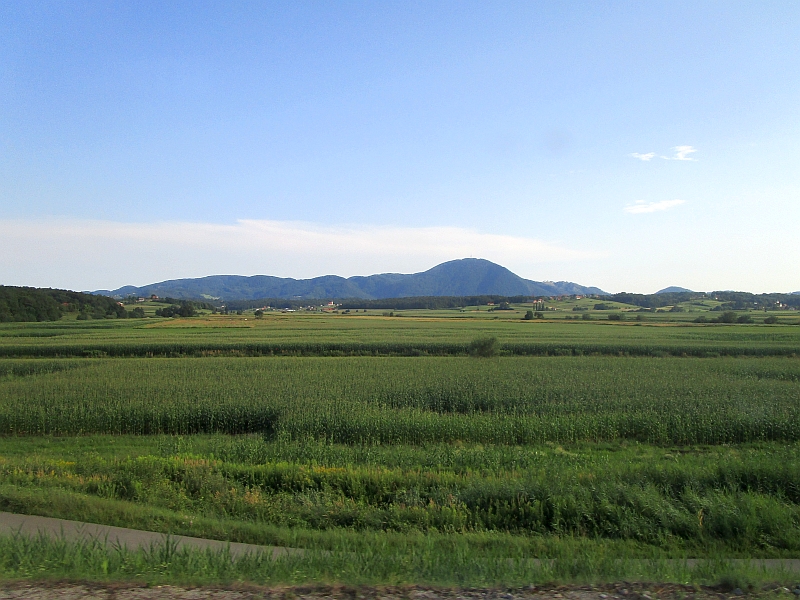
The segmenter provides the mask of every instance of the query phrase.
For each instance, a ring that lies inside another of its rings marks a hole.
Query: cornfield
[[[512,445],[557,442],[632,440],[656,444],[711,444],[800,440],[800,363],[794,359],[577,357],[514,357],[487,359],[444,357],[406,358],[230,358],[5,360],[2,366],[6,375],[0,382],[0,432],[7,434],[131,434],[260,433],[270,437],[284,434],[294,439],[309,437],[347,444],[421,444],[436,441],[458,441]]]

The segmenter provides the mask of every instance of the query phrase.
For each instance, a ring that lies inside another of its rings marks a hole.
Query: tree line
[[[679,292],[655,294],[636,294],[623,292],[608,296],[603,298],[644,308],[659,308],[685,302],[709,300],[715,300],[723,303],[718,310],[773,309],[779,305],[792,308],[800,308],[800,294],[769,293],[761,294],[755,294],[747,292],[723,291],[713,292]]]
[[[66,314],[78,312],[78,320],[130,318],[143,318],[145,314],[143,308],[135,307],[131,310],[127,310],[124,304],[110,297],[58,289],[9,286],[0,286],[0,322],[29,322],[56,321]],[[210,309],[214,307],[204,302],[186,301],[166,298],[161,300],[166,306],[155,311],[157,316],[171,317],[176,316],[184,317],[195,316],[200,308]]]
[[[117,301],[108,297],[58,289],[5,286],[0,286],[0,322],[17,322],[54,321],[59,319],[66,313],[77,312],[85,318],[124,318],[128,316],[126,309]]]

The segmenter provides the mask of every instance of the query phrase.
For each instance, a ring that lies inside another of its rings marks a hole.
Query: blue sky
[[[800,3],[766,2],[288,2],[284,3],[6,2],[0,8],[0,237],[0,283],[92,289],[211,274],[266,274],[301,277],[420,271],[444,260],[469,256],[488,258],[534,280],[570,280],[612,291],[652,292],[672,284],[700,290],[800,291],[797,262],[800,215]]]

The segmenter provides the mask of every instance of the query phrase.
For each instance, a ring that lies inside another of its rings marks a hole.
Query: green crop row
[[[736,443],[763,440],[800,441],[800,361],[784,358],[722,358],[711,361],[698,359],[607,357],[514,357],[487,359],[433,357],[429,358],[307,358],[115,359],[47,361],[47,371],[22,373],[38,360],[5,361],[5,369],[13,374],[0,381],[0,434],[162,433],[263,433],[270,436],[309,437],[345,443],[421,444],[436,441],[467,441],[509,445],[627,439],[659,444]]]
[[[0,346],[0,358],[143,357],[198,357],[221,356],[253,357],[278,356],[321,357],[373,356],[396,357],[431,356],[466,356],[470,354],[470,343],[436,343],[416,342],[400,343],[380,342],[360,343],[356,342],[330,343],[301,342],[291,343],[197,342],[178,343],[169,342],[114,343],[78,343],[51,345],[19,345],[7,344]],[[583,342],[510,343],[497,345],[497,354],[508,356],[574,356],[593,355],[662,357],[667,356],[704,357],[735,356],[800,356],[800,344],[762,346],[737,343],[723,344],[657,344],[613,343],[603,344],[587,341]]]
[[[497,337],[501,353],[513,355],[571,355],[575,354],[708,356],[729,355],[767,356],[800,354],[800,328],[786,325],[704,325],[660,326],[606,323],[509,321],[414,318],[292,316],[287,318],[277,317],[260,320],[158,321],[148,324],[133,320],[12,324],[0,324],[0,357],[72,357],[95,356],[141,357],[230,355],[241,356],[293,355],[300,356],[356,356],[465,355],[476,338]]]

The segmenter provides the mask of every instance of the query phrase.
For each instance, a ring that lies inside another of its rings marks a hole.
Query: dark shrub
[[[496,337],[487,337],[485,338],[479,338],[472,341],[469,346],[470,355],[478,357],[491,357],[496,355],[499,349],[499,344]]]

